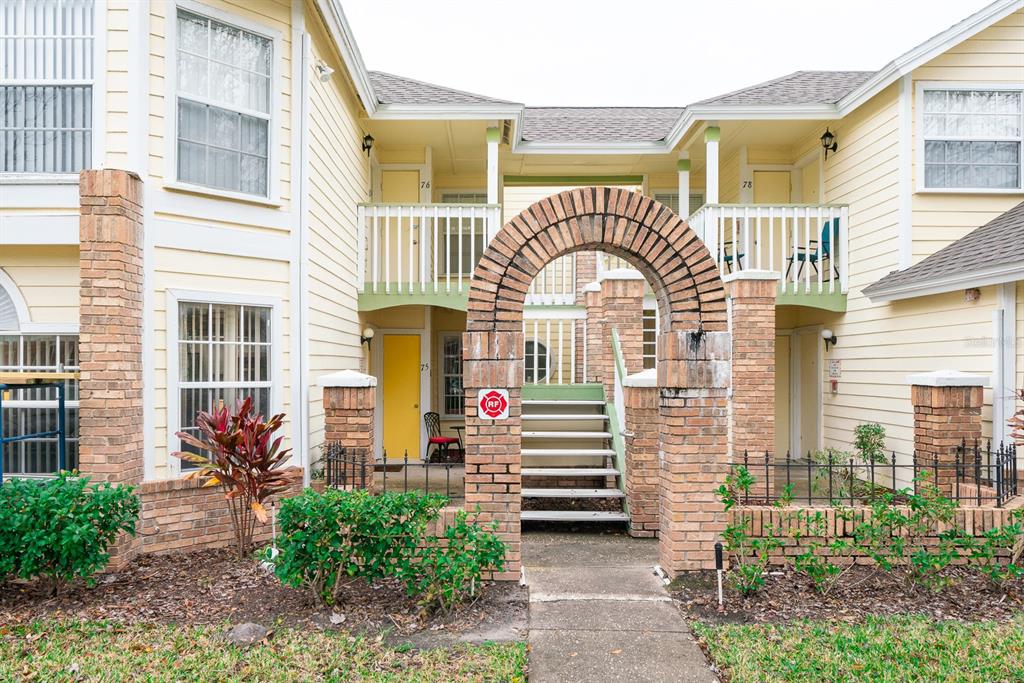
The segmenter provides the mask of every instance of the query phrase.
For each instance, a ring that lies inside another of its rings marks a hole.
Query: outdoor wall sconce
[[[836,152],[838,146],[834,134],[833,135],[827,127],[825,132],[820,138],[822,146],[825,151],[825,160],[827,160],[828,151]]]
[[[831,344],[833,346],[838,343],[838,338],[831,329],[826,328],[821,330],[821,335],[825,343],[825,349],[827,353]]]
[[[372,135],[366,134],[362,140],[362,151],[366,152],[368,157],[370,156],[370,151],[372,150],[375,140]]]
[[[315,69],[318,75],[319,80],[325,83],[329,81],[335,70],[321,60],[317,62]]]
[[[361,344],[366,344],[368,348],[375,334],[374,329],[370,327],[366,327],[362,332],[360,339]]]

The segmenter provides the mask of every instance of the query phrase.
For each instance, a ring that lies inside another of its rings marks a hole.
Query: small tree
[[[199,411],[196,420],[197,437],[185,432],[178,432],[177,437],[200,452],[174,452],[175,457],[199,465],[198,469],[188,474],[186,478],[209,478],[203,486],[221,485],[229,505],[239,559],[247,557],[253,546],[252,539],[256,521],[267,523],[268,516],[264,503],[270,496],[284,491],[301,472],[299,467],[284,467],[291,450],[280,448],[284,437],[273,435],[282,425],[284,414],[277,414],[265,421],[263,415],[253,411],[253,400],[251,396],[240,401],[234,414],[223,404],[209,412]]]
[[[854,430],[854,445],[863,463],[886,463],[885,445],[886,431],[882,425],[875,423],[865,423],[857,426]]]

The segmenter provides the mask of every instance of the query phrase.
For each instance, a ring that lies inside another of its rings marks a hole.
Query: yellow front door
[[[383,400],[383,446],[390,459],[402,459],[407,452],[411,460],[420,457],[421,412],[420,407],[420,336],[416,334],[383,334],[383,376],[382,380]]]
[[[777,204],[790,202],[791,192],[791,175],[789,171],[754,171],[753,178],[754,204]]]

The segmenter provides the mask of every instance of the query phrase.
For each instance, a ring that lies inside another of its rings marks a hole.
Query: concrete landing
[[[535,532],[523,534],[523,567],[530,594],[529,668],[531,682],[600,683],[617,681],[704,683],[718,681],[682,617],[653,569],[657,561],[657,541],[605,534]]]

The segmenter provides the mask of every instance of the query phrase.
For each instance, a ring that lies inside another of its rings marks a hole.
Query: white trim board
[[[896,286],[887,287],[867,295],[872,302],[886,302],[955,291],[959,289],[976,288],[1013,282],[1024,280],[1024,263],[1012,262],[940,278],[934,278]]]

